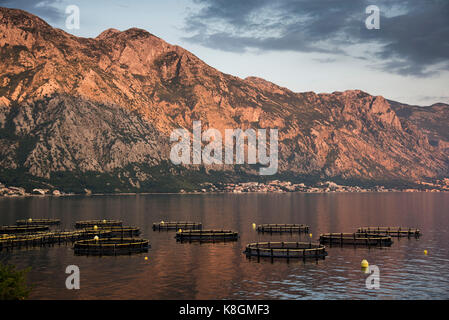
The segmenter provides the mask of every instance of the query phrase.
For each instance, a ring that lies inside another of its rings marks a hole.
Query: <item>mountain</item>
[[[134,28],[122,32],[114,29],[106,30],[95,38],[79,38],[52,27],[40,18],[20,10],[0,8],[0,181],[28,186],[53,186],[69,191],[79,191],[85,188],[108,192],[141,191],[175,191],[181,188],[191,188],[201,181],[248,179],[262,179],[254,166],[175,166],[169,161],[171,132],[177,128],[186,128],[191,132],[193,120],[202,120],[203,130],[210,128],[223,129],[275,128],[279,130],[279,176],[291,179],[337,179],[357,181],[409,181],[447,176],[449,170],[447,125],[449,106],[441,104],[427,108],[411,107],[357,90],[329,94],[297,93],[259,78],[252,77],[243,79],[220,72],[181,47],[172,45],[143,30]]]

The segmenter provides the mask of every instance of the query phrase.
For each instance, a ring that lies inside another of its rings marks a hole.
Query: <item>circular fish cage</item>
[[[123,222],[118,220],[89,220],[87,221],[80,221],[76,222],[75,227],[76,229],[80,229],[89,228],[96,226],[99,227],[103,227],[122,226]]]
[[[256,243],[252,243],[247,245],[244,253],[248,256],[264,257],[279,258],[288,258],[286,259],[295,258],[305,259],[312,258],[324,258],[327,254],[325,246],[320,244],[316,244],[303,242],[260,242]]]
[[[0,251],[4,249],[10,249],[18,247],[27,247],[40,245],[42,237],[39,235],[31,235],[17,234],[19,235],[14,235],[6,237],[7,238],[0,237]]]
[[[399,237],[406,237],[410,238],[413,237],[417,238],[421,236],[421,233],[419,229],[414,228],[392,227],[360,227],[362,228],[358,228],[358,233],[367,234],[373,234],[382,235],[401,238]]]
[[[162,221],[158,223],[153,223],[153,229],[154,231],[158,231],[179,230],[179,229],[186,230],[202,230],[202,223],[194,222],[176,222],[170,221],[172,222],[166,222]]]
[[[84,230],[70,231],[71,232],[78,236],[78,240],[93,239],[96,235],[100,238],[108,238],[113,237],[113,235],[111,231],[106,229],[92,230],[82,229]]]
[[[257,231],[263,233],[304,233],[309,231],[309,226],[302,224],[262,224],[257,227]]]
[[[140,235],[140,229],[136,227],[132,227],[110,226],[103,226],[96,229],[93,227],[85,229],[84,228],[85,232],[89,232],[94,233],[100,231],[106,232],[108,233],[107,237],[136,237]]]
[[[393,242],[391,236],[387,236],[375,234],[349,233],[329,233],[325,234],[320,234],[320,243],[323,244],[336,245],[373,246],[390,246]]]
[[[60,219],[36,219],[28,218],[30,219],[17,220],[16,223],[19,226],[27,225],[25,226],[34,225],[48,225],[46,226],[53,225],[58,225],[61,223]]]
[[[102,239],[98,239],[82,240],[74,242],[74,248],[75,254],[80,255],[121,255],[137,253],[147,252],[150,246],[149,244],[149,240],[144,239],[128,238],[104,238]]]
[[[43,232],[32,234],[20,234],[4,236],[0,236],[0,249],[6,249],[26,247],[44,246],[47,245],[58,244],[73,243],[73,242],[85,239],[91,239],[95,236],[102,237],[107,237],[112,234],[108,231],[104,231],[102,230],[94,232],[83,231],[63,231],[47,232]]]
[[[225,230],[189,230],[185,231],[181,230],[177,232],[175,237],[177,241],[185,242],[184,241],[192,242],[190,241],[211,242],[215,242],[234,241],[238,240],[238,233],[236,232]]]
[[[8,234],[27,233],[40,232],[49,230],[49,226],[43,225],[29,225],[25,226],[1,226],[0,229],[0,234]]]

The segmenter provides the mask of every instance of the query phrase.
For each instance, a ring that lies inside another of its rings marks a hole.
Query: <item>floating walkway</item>
[[[9,234],[28,233],[33,233],[47,231],[49,230],[49,226],[43,225],[29,225],[25,226],[0,226],[0,234]]]
[[[90,228],[86,228],[85,230],[91,232],[100,231],[98,230],[108,232],[108,237],[136,237],[140,235],[140,229],[136,227],[132,227],[112,226],[107,226],[99,227],[95,228],[95,226]]]
[[[230,241],[234,241],[238,240],[238,233],[236,232],[224,230],[189,230],[185,231],[181,230],[177,232],[175,237],[177,241],[186,241],[217,242]]]
[[[27,225],[27,226],[32,225],[42,225],[46,226],[53,225],[58,225],[62,222],[61,221],[60,219],[35,219],[29,218],[31,219],[18,220],[17,219],[16,224],[20,226]]]
[[[315,258],[324,258],[327,254],[325,246],[320,244],[316,244],[301,242],[259,242],[257,243],[252,243],[247,245],[244,253],[248,256],[279,258],[298,258],[302,259]]]
[[[153,230],[155,231],[170,230],[180,230],[178,229],[187,230],[202,230],[202,223],[192,222],[166,222],[162,221],[158,223],[153,223]]]
[[[263,233],[299,233],[308,232],[309,230],[309,226],[301,224],[262,224],[257,227],[257,231]]]
[[[86,228],[95,227],[93,226],[102,227],[121,226],[122,226],[122,221],[116,220],[90,220],[86,221],[80,221],[76,222],[75,227],[75,228],[79,229]]]
[[[358,233],[363,233],[382,235],[394,237],[406,237],[410,238],[413,237],[417,238],[421,236],[420,230],[418,229],[413,228],[391,227],[362,227],[358,229]]]
[[[0,250],[5,249],[42,246],[56,244],[71,243],[85,239],[92,239],[96,236],[103,238],[104,237],[111,237],[111,232],[106,230],[93,231],[85,230],[80,231],[62,231],[42,233],[30,234],[4,235],[0,236]]]
[[[320,234],[320,244],[341,245],[352,245],[375,246],[390,246],[393,242],[390,236],[379,235],[373,234],[349,233],[329,233],[325,234]]]
[[[150,246],[149,244],[149,240],[144,239],[128,238],[108,238],[106,239],[98,239],[82,240],[74,242],[74,248],[75,254],[80,255],[119,255],[137,253],[147,252]]]

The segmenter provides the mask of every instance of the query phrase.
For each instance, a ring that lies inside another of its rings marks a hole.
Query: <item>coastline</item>
[[[83,196],[84,197],[118,196],[129,196],[162,195],[219,195],[223,194],[236,195],[263,194],[334,194],[356,194],[365,193],[363,194],[382,193],[449,193],[449,190],[439,190],[435,191],[423,190],[410,191],[398,190],[392,191],[367,191],[359,192],[355,191],[339,192],[334,191],[326,192],[327,191],[311,192],[298,191],[290,192],[220,192],[176,192],[178,193],[170,192],[153,192],[131,193],[95,193],[87,195],[88,194],[68,194],[54,195],[50,194],[42,195],[33,194],[19,195],[0,195],[0,199],[4,198],[7,199],[38,198],[66,198]]]

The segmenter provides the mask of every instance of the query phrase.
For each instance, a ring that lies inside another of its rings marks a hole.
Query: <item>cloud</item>
[[[45,20],[52,22],[60,22],[64,17],[64,13],[58,6],[64,1],[60,0],[45,0],[41,1],[37,0],[0,0],[0,6],[3,7],[21,9],[36,15]]]
[[[289,51],[330,54],[351,56],[358,59],[363,59],[373,67],[392,73],[422,77],[434,75],[439,70],[449,70],[449,0],[429,0],[425,1],[405,0],[363,0],[359,1],[347,0],[282,0],[278,1],[256,0],[192,0],[199,8],[196,12],[188,15],[185,22],[185,29],[191,34],[183,40],[226,51],[243,52],[250,50],[273,51]],[[368,16],[365,12],[367,6],[374,4],[381,8],[380,30],[368,30],[365,26],[365,21]]]

